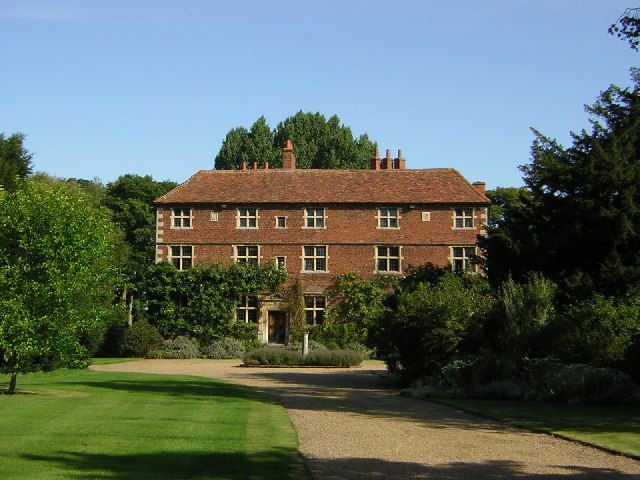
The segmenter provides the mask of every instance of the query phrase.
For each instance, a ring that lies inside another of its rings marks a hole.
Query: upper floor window
[[[172,228],[191,228],[191,208],[172,208]]]
[[[473,208],[454,208],[454,228],[473,228]]]
[[[257,208],[247,207],[241,207],[237,209],[237,228],[258,228],[257,223],[258,219],[258,215]]]
[[[186,270],[192,268],[193,258],[193,246],[170,246],[170,262],[179,270]]]
[[[241,302],[238,306],[236,310],[236,317],[237,321],[247,323],[258,323],[258,302],[257,297],[253,296],[245,296]]]
[[[255,245],[249,246],[235,246],[235,261],[239,263],[248,263],[259,264],[259,247]]]
[[[397,208],[378,208],[378,228],[385,229],[395,229],[399,228],[399,212]]]
[[[324,296],[312,295],[308,295],[304,297],[305,305],[305,320],[308,325],[317,325],[323,323],[324,319],[325,308],[326,300]]]
[[[394,272],[399,273],[401,268],[400,261],[400,247],[396,246],[376,246],[376,272]]]
[[[305,208],[304,212],[304,216],[305,220],[304,222],[305,228],[325,228],[325,208]]]
[[[327,246],[303,246],[303,271],[308,272],[327,272]]]
[[[473,262],[473,258],[475,254],[475,247],[451,247],[452,251],[452,267],[454,271],[459,272],[475,272],[475,266]]]
[[[286,228],[286,216],[277,216],[276,219],[276,228]]]

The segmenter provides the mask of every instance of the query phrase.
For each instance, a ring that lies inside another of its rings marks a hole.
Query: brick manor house
[[[408,169],[400,150],[396,158],[391,158],[390,151],[381,159],[375,151],[369,170],[296,169],[296,160],[291,142],[287,141],[283,151],[282,168],[258,168],[256,162],[249,169],[245,163],[241,170],[201,170],[174,189],[156,200],[156,262],[171,261],[179,270],[213,263],[249,262],[258,263],[271,262],[288,271],[290,279],[301,278],[304,289],[306,322],[310,324],[322,323],[326,301],[324,293],[339,273],[356,272],[363,276],[402,275],[409,265],[421,265],[428,262],[461,270],[476,270],[470,259],[476,251],[476,236],[482,232],[487,219],[489,202],[482,182],[470,183],[452,168]],[[237,320],[259,323],[259,337],[263,342],[284,343],[288,334],[288,316],[282,299],[272,297],[248,298],[237,308]]]

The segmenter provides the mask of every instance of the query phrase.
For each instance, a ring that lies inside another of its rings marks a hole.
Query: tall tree
[[[342,124],[338,116],[334,115],[327,120],[322,114],[301,111],[279,123],[274,131],[270,131],[265,119],[261,116],[248,131],[242,127],[235,128],[229,131],[215,160],[215,169],[239,169],[243,162],[256,162],[262,167],[266,161],[275,167],[281,167],[281,150],[287,138],[292,140],[298,168],[368,168],[375,144],[364,134],[355,139],[350,128]]]
[[[64,184],[48,184],[31,180],[18,181],[14,192],[0,191],[0,289],[3,293],[0,297],[0,367],[11,374],[8,392],[14,393],[18,373],[61,366],[76,366],[90,355],[88,344],[95,344],[113,312],[113,298],[114,286],[118,279],[118,268],[113,226],[106,211],[95,208],[80,191],[74,191]]]
[[[15,133],[8,137],[0,132],[0,187],[3,187],[7,190],[12,190],[16,187],[16,178],[24,178],[32,172],[32,154],[29,153],[24,146],[25,135],[21,133]]]
[[[155,229],[154,200],[176,186],[176,182],[168,181],[154,181],[151,176],[142,176],[127,174],[108,184],[106,190],[103,203],[112,213],[113,222],[123,231],[125,243],[128,247],[128,257],[126,270],[127,286],[123,293],[127,303],[130,323],[133,303],[133,295],[137,290],[145,273],[155,262]]]
[[[629,43],[630,48],[637,51],[640,44],[640,8],[627,8],[621,17],[613,24],[609,27],[608,32]]]
[[[559,284],[560,288],[578,294],[587,294],[594,290],[607,294],[616,294],[640,287],[640,252],[637,247],[640,242],[640,73],[636,70],[632,70],[633,87],[626,90],[612,85],[600,95],[594,105],[586,107],[592,126],[591,130],[572,135],[572,145],[567,148],[535,131],[536,138],[532,147],[532,162],[522,167],[525,183],[532,196],[516,208],[507,232],[497,232],[508,240],[507,248],[487,251],[491,274],[491,262],[503,254],[507,257],[513,253],[508,250],[515,245],[520,255],[517,259],[520,271],[539,271]]]

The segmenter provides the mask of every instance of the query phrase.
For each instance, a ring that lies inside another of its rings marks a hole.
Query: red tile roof
[[[447,168],[432,169],[382,170],[274,169],[262,170],[201,170],[174,189],[156,200],[156,204],[239,203],[251,204],[274,203],[382,203],[386,204],[431,203],[489,203],[488,198],[475,190],[455,169]]]

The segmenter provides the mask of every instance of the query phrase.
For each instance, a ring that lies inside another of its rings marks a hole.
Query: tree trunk
[[[133,302],[134,298],[133,293],[129,293],[128,297],[127,306],[127,311],[128,327],[132,326],[133,316],[132,312],[133,308]]]
[[[12,372],[8,389],[6,393],[11,395],[15,394],[16,383],[17,377],[17,372]]]

